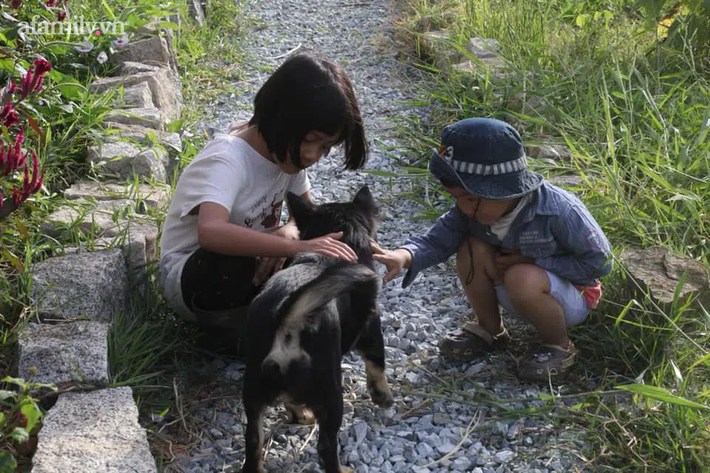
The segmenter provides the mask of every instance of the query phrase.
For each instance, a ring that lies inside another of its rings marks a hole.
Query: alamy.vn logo
[[[19,32],[27,35],[50,34],[55,34],[78,35],[85,36],[106,34],[121,35],[125,34],[125,23],[121,21],[106,21],[98,22],[84,21],[83,15],[76,20],[52,21],[48,21],[37,16],[33,17],[30,23],[23,21],[18,23],[19,28]]]

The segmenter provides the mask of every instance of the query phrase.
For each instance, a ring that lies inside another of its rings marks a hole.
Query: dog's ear
[[[312,203],[302,197],[290,192],[288,192],[286,196],[287,206],[288,204],[289,215],[295,219],[300,230],[301,226],[306,224],[306,223],[315,212],[316,206]]]
[[[367,185],[365,185],[357,192],[352,201],[355,205],[365,209],[373,216],[378,214],[378,207]]]

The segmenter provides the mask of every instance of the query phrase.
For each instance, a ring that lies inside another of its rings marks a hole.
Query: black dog
[[[341,369],[342,356],[355,347],[365,360],[368,390],[374,403],[384,407],[392,406],[393,398],[385,376],[384,348],[377,302],[381,279],[375,271],[369,240],[374,237],[377,207],[366,185],[347,203],[332,203],[316,206],[291,193],[287,195],[288,207],[297,224],[301,239],[310,239],[343,230],[342,240],[358,254],[358,263],[315,254],[306,254],[295,257],[287,267],[273,276],[252,303],[249,310],[247,358],[243,397],[247,419],[245,460],[243,471],[247,473],[262,472],[263,410],[281,397],[286,399],[286,406],[295,420],[308,421],[307,408],[312,410],[320,427],[318,451],[326,473],[340,473],[353,471],[339,464],[337,436],[342,421],[343,407]]]

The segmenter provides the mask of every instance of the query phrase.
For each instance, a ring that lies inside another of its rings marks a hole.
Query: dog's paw
[[[392,406],[394,402],[393,395],[386,379],[383,378],[379,379],[368,381],[367,385],[372,401],[381,408],[388,408]]]
[[[242,473],[264,473],[263,463],[259,462],[245,462],[242,468]]]
[[[312,410],[304,406],[301,406],[289,404],[285,404],[289,419],[289,423],[295,424],[306,425],[311,425],[315,424],[316,420],[315,416]]]
[[[376,365],[368,360],[365,361],[366,369],[367,388],[374,403],[380,407],[387,408],[393,405],[394,401],[392,393],[387,381],[383,368]]]
[[[345,466],[340,465],[339,469],[339,473],[354,473],[354,471],[352,468]]]

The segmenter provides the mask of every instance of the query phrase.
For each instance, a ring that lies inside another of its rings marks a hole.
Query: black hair
[[[296,167],[303,168],[300,153],[300,145],[308,133],[315,130],[336,138],[334,145],[343,144],[344,158],[344,168],[351,170],[361,169],[367,161],[368,146],[359,106],[350,81],[342,68],[331,62],[302,52],[286,60],[269,78],[257,93],[254,100],[254,114],[248,124],[256,126],[270,151],[282,163],[289,153]]]

